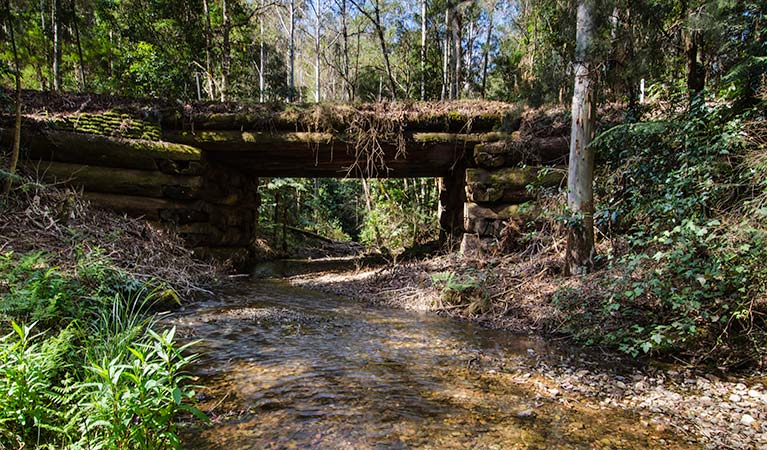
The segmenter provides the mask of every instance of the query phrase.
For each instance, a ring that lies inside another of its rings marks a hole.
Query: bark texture
[[[593,179],[594,157],[593,151],[588,146],[593,137],[595,125],[595,110],[594,81],[591,73],[594,48],[594,0],[579,0],[577,9],[576,46],[574,70],[575,78],[572,105],[572,119],[568,177],[568,191],[567,202],[572,218],[569,230],[565,266],[565,273],[572,275],[588,272],[593,269],[595,252],[594,246],[593,191]]]

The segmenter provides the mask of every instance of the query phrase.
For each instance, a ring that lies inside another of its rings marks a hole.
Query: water
[[[219,300],[198,304],[167,319],[178,327],[183,340],[204,339],[196,348],[203,354],[192,370],[206,388],[199,391],[200,408],[211,416],[213,425],[191,424],[182,425],[184,448],[200,449],[340,448],[345,449],[414,448],[440,449],[465,448],[500,449],[597,448],[689,448],[682,440],[639,423],[637,416],[623,411],[597,408],[597,404],[542,395],[534,375],[521,383],[518,375],[530,367],[538,356],[561,357],[562,349],[551,349],[541,340],[508,334],[428,314],[370,306],[361,302],[293,287],[277,279],[240,282],[221,291]],[[504,361],[492,370],[487,361]]]

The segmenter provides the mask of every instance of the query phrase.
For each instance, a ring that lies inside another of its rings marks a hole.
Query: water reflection
[[[622,411],[600,409],[597,404],[545,396],[531,383],[521,383],[510,372],[530,365],[530,354],[553,353],[541,340],[510,335],[431,315],[377,307],[290,286],[280,281],[260,280],[224,288],[219,299],[177,313],[170,319],[186,339],[204,339],[198,348],[204,355],[193,369],[207,388],[200,393],[200,408],[211,416],[214,425],[186,425],[183,432],[184,448],[203,449],[319,448],[362,449],[395,448],[472,448],[495,449],[580,448],[689,448],[672,435],[661,435],[638,423],[635,417]],[[489,357],[503,360],[508,370],[477,369]]]

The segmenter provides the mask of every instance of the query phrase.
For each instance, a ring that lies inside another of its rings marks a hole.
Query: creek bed
[[[176,325],[183,340],[202,339],[195,349],[203,355],[191,369],[205,388],[198,391],[199,407],[211,417],[213,424],[182,423],[183,448],[193,449],[333,448],[352,449],[401,448],[436,448],[530,449],[559,448],[698,448],[667,429],[652,426],[635,414],[621,409],[601,406],[598,402],[547,390],[533,375],[519,377],[541,358],[563,359],[569,350],[526,336],[519,336],[429,314],[374,306],[355,300],[295,287],[280,279],[235,282],[221,289],[216,299],[192,305],[165,318],[165,323]]]

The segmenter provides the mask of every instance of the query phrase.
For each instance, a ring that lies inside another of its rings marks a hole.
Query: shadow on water
[[[340,448],[359,449],[394,448],[484,448],[488,449],[587,448],[690,448],[684,441],[640,424],[638,418],[628,412],[599,408],[598,404],[543,396],[533,383],[520,383],[506,370],[476,370],[476,362],[486,355],[502,358],[509,369],[530,367],[530,354],[550,354],[554,351],[540,339],[516,336],[424,313],[389,309],[294,287],[277,279],[238,283],[221,290],[220,298],[174,314],[170,319],[184,339],[204,339],[197,349],[203,355],[192,369],[206,388],[200,391],[200,408],[211,416],[213,425],[187,424],[183,427],[184,449]]]

